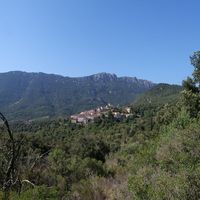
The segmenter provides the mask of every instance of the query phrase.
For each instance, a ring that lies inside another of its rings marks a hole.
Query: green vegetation
[[[70,121],[63,119],[40,121],[35,121],[30,123],[20,122],[12,123],[11,128],[15,134],[16,141],[23,141],[20,155],[18,161],[19,176],[22,181],[21,194],[17,193],[17,187],[10,190],[10,199],[14,200],[39,199],[43,200],[50,199],[54,200],[58,199],[75,200],[119,200],[123,199],[128,200],[136,199],[141,200],[195,200],[200,199],[200,116],[200,108],[199,104],[200,92],[199,66],[200,60],[200,52],[196,52],[191,58],[192,63],[195,69],[192,77],[183,82],[183,88],[176,86],[171,86],[164,84],[159,85],[138,99],[140,100],[132,105],[132,116],[121,121],[117,121],[110,117],[106,118],[102,117],[98,119],[93,123],[84,126],[70,123]],[[9,150],[9,139],[5,133],[5,129],[2,125],[0,134],[1,140],[1,148],[5,151],[0,151],[0,184],[2,188],[6,163],[10,155],[6,154],[8,148]],[[0,198],[4,193],[0,191]],[[32,183],[28,185],[28,180]],[[146,100],[150,101],[149,105]]]
[[[172,85],[161,83],[159,84],[158,84],[145,93],[138,96],[133,103],[133,106],[144,106],[148,108],[150,106],[158,107],[159,106],[169,103],[173,103],[177,101],[178,101],[179,97],[180,97],[179,94],[182,89],[182,87],[177,85]]]

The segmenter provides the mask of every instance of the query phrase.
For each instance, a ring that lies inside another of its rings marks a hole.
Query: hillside
[[[122,200],[120,199],[129,200],[133,199],[144,200],[176,199],[180,200],[199,199],[200,194],[199,149],[200,138],[199,131],[199,119],[190,118],[184,107],[174,103],[175,104],[162,106],[157,105],[156,109],[151,108],[152,115],[149,115],[149,109],[141,115],[135,115],[135,117],[121,121],[117,121],[112,118],[102,118],[94,123],[83,126],[73,124],[66,120],[39,121],[30,123],[21,123],[11,124],[11,128],[16,134],[17,141],[21,138],[19,134],[23,135],[23,145],[19,165],[19,169],[22,177],[32,182],[35,186],[28,186],[23,188],[20,196],[12,190],[11,195],[12,199],[16,200],[31,199],[29,200],[39,199],[43,200],[47,199],[58,200],[56,199],[85,200]],[[4,177],[3,170],[5,167],[2,163],[0,166],[0,177]],[[1,134],[0,137],[2,142],[7,140],[4,138],[7,134]],[[1,150],[0,155],[3,159],[4,154]],[[3,194],[0,189],[0,199]],[[10,149],[6,145],[4,149]]]
[[[179,93],[181,92],[182,88],[181,86],[177,85],[172,85],[163,83],[159,83],[161,84],[158,84],[146,92],[140,95],[136,98],[132,104],[134,106],[146,106],[144,107],[153,106],[160,106],[167,103],[173,103],[177,102],[180,96]]]
[[[155,85],[152,82],[138,79],[134,77],[118,77],[114,74],[102,73],[85,77],[75,78],[65,77],[57,75],[40,73],[30,73],[15,71],[17,72],[0,73],[0,110],[7,115],[9,119],[29,119],[47,116],[53,117],[58,116],[66,116],[85,110],[110,103],[114,105],[123,105],[131,102],[135,99],[137,95],[143,93]]]

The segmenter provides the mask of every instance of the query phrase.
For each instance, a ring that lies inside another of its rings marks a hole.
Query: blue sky
[[[183,79],[190,75],[193,69],[190,64],[189,57],[193,52],[200,49],[200,28],[199,24],[200,14],[200,0],[86,0],[0,0],[0,72],[18,70],[32,72],[43,72],[60,74],[66,76],[82,76],[102,72],[116,73],[119,76],[133,76],[158,82],[176,83],[180,84]]]

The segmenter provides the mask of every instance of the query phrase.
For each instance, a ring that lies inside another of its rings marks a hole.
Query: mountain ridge
[[[128,79],[132,80],[130,79],[136,80],[147,81],[151,83],[153,83],[152,81],[144,79],[138,78],[134,76],[121,76],[114,74],[116,73],[101,72],[93,74],[82,76],[67,76],[54,73],[50,73],[40,72],[42,71],[38,72],[29,72],[17,70],[15,71],[10,71],[4,72],[0,72],[0,74],[5,74],[3,75],[10,74],[22,74],[37,75],[41,74],[42,75],[50,75],[59,77],[75,79],[79,78],[83,78],[98,77],[107,77]]]
[[[114,105],[124,105],[133,101],[136,97],[138,95],[146,91],[156,85],[150,81],[145,80],[134,77],[119,77],[115,74],[105,73],[105,72],[83,77],[67,77],[59,75],[42,73],[42,72],[37,73],[31,72],[32,73],[17,71],[12,71],[10,72],[0,73],[0,110],[5,113],[6,113],[9,119],[29,119],[46,116],[54,117],[55,116],[66,116],[85,110],[110,103]]]

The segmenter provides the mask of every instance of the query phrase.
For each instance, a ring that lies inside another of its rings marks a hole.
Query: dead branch
[[[34,186],[36,185],[28,180],[22,180],[21,183],[24,184],[22,183],[27,183],[31,185],[32,187],[36,187]]]
[[[3,182],[4,199],[7,200],[9,197],[9,192],[11,188],[15,183],[16,181],[15,176],[16,178],[17,169],[16,162],[19,155],[20,147],[19,145],[17,149],[16,148],[15,141],[8,122],[5,116],[1,113],[0,114],[0,119],[3,121],[4,125],[5,126],[9,136],[9,138],[11,142],[11,149],[9,153],[11,156],[8,162],[8,164],[5,175],[4,184]]]

